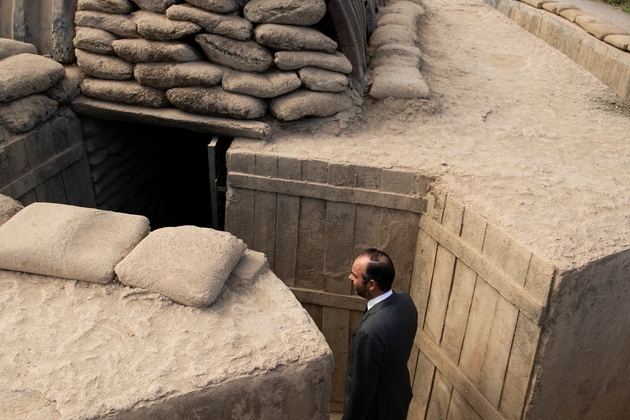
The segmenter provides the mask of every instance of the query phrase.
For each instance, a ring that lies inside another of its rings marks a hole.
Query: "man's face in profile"
[[[355,292],[360,296],[364,298],[368,299],[369,293],[367,286],[363,279],[363,275],[369,262],[369,258],[366,256],[360,256],[353,262],[349,279],[352,281]]]

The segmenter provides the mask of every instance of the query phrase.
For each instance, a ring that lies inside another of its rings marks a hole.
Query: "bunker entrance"
[[[226,171],[225,154],[233,138],[217,136],[180,129],[116,121],[109,121],[86,117],[82,118],[83,134],[97,208],[106,210],[143,215],[149,218],[152,229],[170,226],[191,225],[224,229]]]

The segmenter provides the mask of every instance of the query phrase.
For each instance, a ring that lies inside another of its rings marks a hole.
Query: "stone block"
[[[115,14],[127,14],[134,10],[134,4],[127,0],[108,0],[104,1],[96,0],[78,0],[77,11],[91,11]]]
[[[4,38],[0,38],[0,60],[12,56],[25,53],[32,54],[38,54],[37,48],[32,44],[11,39]]]
[[[313,28],[289,25],[263,23],[257,26],[254,30],[255,39],[258,43],[276,50],[300,51],[304,50],[311,51],[317,51],[332,54],[337,50],[337,43],[319,31]]]
[[[21,210],[23,209],[23,205],[17,201],[7,196],[0,195],[0,226],[1,226]]]
[[[326,13],[326,3],[322,0],[251,0],[245,4],[243,11],[245,17],[250,21],[256,23],[271,23],[292,25],[309,26],[313,25],[320,21]]]
[[[320,52],[308,51],[277,51],[274,60],[277,67],[283,70],[294,70],[306,67],[317,67],[341,73],[348,74],[352,72],[352,65],[346,56],[341,53],[337,52],[330,54]]]
[[[209,87],[217,85],[221,82],[225,69],[224,67],[211,63],[203,61],[195,61],[184,63],[140,63],[135,66],[133,72],[135,78],[140,84],[160,89],[168,89],[176,87]]]
[[[154,108],[166,107],[169,103],[166,97],[165,92],[157,89],[141,85],[134,81],[121,81],[90,79],[83,80],[81,87],[82,93],[87,96],[107,101],[118,102],[133,105],[137,105]]]
[[[627,51],[630,45],[630,35],[609,35],[604,37],[604,41],[609,44],[614,46],[619,49]]]
[[[119,280],[127,286],[144,288],[166,296],[176,302],[191,306],[203,307],[208,306],[214,302],[228,277],[245,252],[246,246],[243,242],[229,233],[193,226],[180,226],[159,229],[152,232],[135,247],[114,269]]]
[[[223,13],[229,13],[234,11],[238,8],[239,4],[239,0],[187,0],[187,3],[202,9],[210,12]]]
[[[270,68],[273,63],[273,54],[266,48],[253,41],[240,41],[218,35],[208,34],[200,34],[195,37],[195,40],[203,50],[210,61],[238,70],[256,72],[262,72]]]
[[[187,4],[175,4],[167,9],[166,14],[167,19],[193,22],[204,28],[207,32],[212,34],[221,35],[238,40],[245,41],[251,38],[253,27],[252,23],[248,20],[236,15],[217,14],[200,9]]]
[[[178,2],[178,0],[131,0],[141,9],[150,12],[159,13],[164,14],[167,9],[171,6]]]
[[[99,283],[108,283],[114,278],[114,267],[149,233],[149,220],[142,216],[119,214],[92,209],[48,203],[33,203],[0,227],[0,266],[4,269]]]
[[[381,26],[375,29],[370,38],[369,43],[369,47],[371,51],[375,51],[382,46],[390,44],[414,46],[418,46],[420,42],[416,31],[400,25],[390,24],[391,25]]]
[[[6,58],[0,61],[0,102],[7,102],[34,94],[44,92],[62,79],[65,75],[65,70],[63,66],[51,59],[32,54],[17,54]]]
[[[252,119],[259,118],[265,115],[266,111],[266,101],[246,95],[231,93],[226,91],[220,87],[204,88],[174,88],[170,89],[166,92],[166,96],[171,104],[178,108],[190,113],[205,115],[226,117],[240,119]]]
[[[176,41],[184,37],[200,33],[203,28],[195,23],[186,21],[170,20],[164,14],[154,13],[146,11],[137,11],[132,14],[132,20],[137,26],[138,33],[144,38],[155,41]]]
[[[299,70],[298,74],[300,79],[306,88],[313,91],[330,92],[335,93],[345,91],[348,87],[348,78],[345,74],[331,71],[315,67],[306,67]]]
[[[100,79],[117,80],[128,80],[133,78],[133,64],[117,57],[91,53],[77,48],[75,52],[77,59],[77,64],[79,68],[85,75],[95,77]]]
[[[342,111],[348,110],[353,106],[352,99],[348,96],[341,93],[316,92],[300,89],[284,95],[270,100],[269,105],[270,112],[277,118],[284,121],[293,121],[308,116],[323,117],[330,116]]]
[[[188,44],[177,42],[167,42],[153,41],[142,39],[123,39],[112,42],[112,45],[117,55],[125,60],[133,63],[152,62],[184,62],[202,60],[201,55]]]
[[[328,177],[327,173],[328,171],[328,163],[324,161],[307,159],[302,161],[302,171],[301,175],[303,181],[326,184]]]
[[[120,38],[119,37],[111,33],[101,29],[86,27],[79,27],[76,28],[76,34],[73,43],[75,47],[88,52],[96,54],[115,55],[112,45],[112,42]]]
[[[127,38],[135,38],[139,37],[136,27],[136,23],[132,22],[129,15],[112,14],[99,12],[87,11],[77,11],[75,15],[75,24],[79,27],[88,27],[100,29],[114,34],[120,37]]]
[[[428,99],[430,96],[430,91],[421,73],[417,68],[407,67],[382,66],[377,68],[373,71],[373,83],[369,93],[373,98],[380,99],[391,97],[405,99]]]
[[[57,102],[41,94],[35,94],[0,105],[0,121],[5,128],[14,133],[21,133],[31,130],[39,124],[47,120],[54,115],[57,110],[58,106]]]
[[[286,72],[275,70],[263,73],[240,72],[233,70],[225,73],[222,80],[222,85],[224,89],[230,92],[243,94],[253,96],[259,98],[273,98],[292,91],[300,87],[302,83],[295,72]]]

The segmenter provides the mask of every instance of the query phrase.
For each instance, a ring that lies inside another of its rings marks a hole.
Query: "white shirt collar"
[[[393,294],[393,292],[390,288],[390,290],[374,298],[369,300],[367,303],[367,309],[370,310],[373,306],[389,297]]]

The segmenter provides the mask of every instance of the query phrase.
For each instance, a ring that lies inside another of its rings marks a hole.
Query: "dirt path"
[[[407,168],[439,178],[437,183],[461,202],[491,221],[544,258],[564,268],[577,267],[587,262],[628,248],[630,244],[630,109],[608,88],[565,56],[522,29],[481,0],[424,0],[426,12],[419,31],[426,62],[422,70],[433,95],[429,101],[384,100],[375,102],[367,99],[362,111],[354,115],[347,114],[325,123],[285,124],[267,143],[237,142],[232,146],[287,155],[307,156],[348,163]]]

